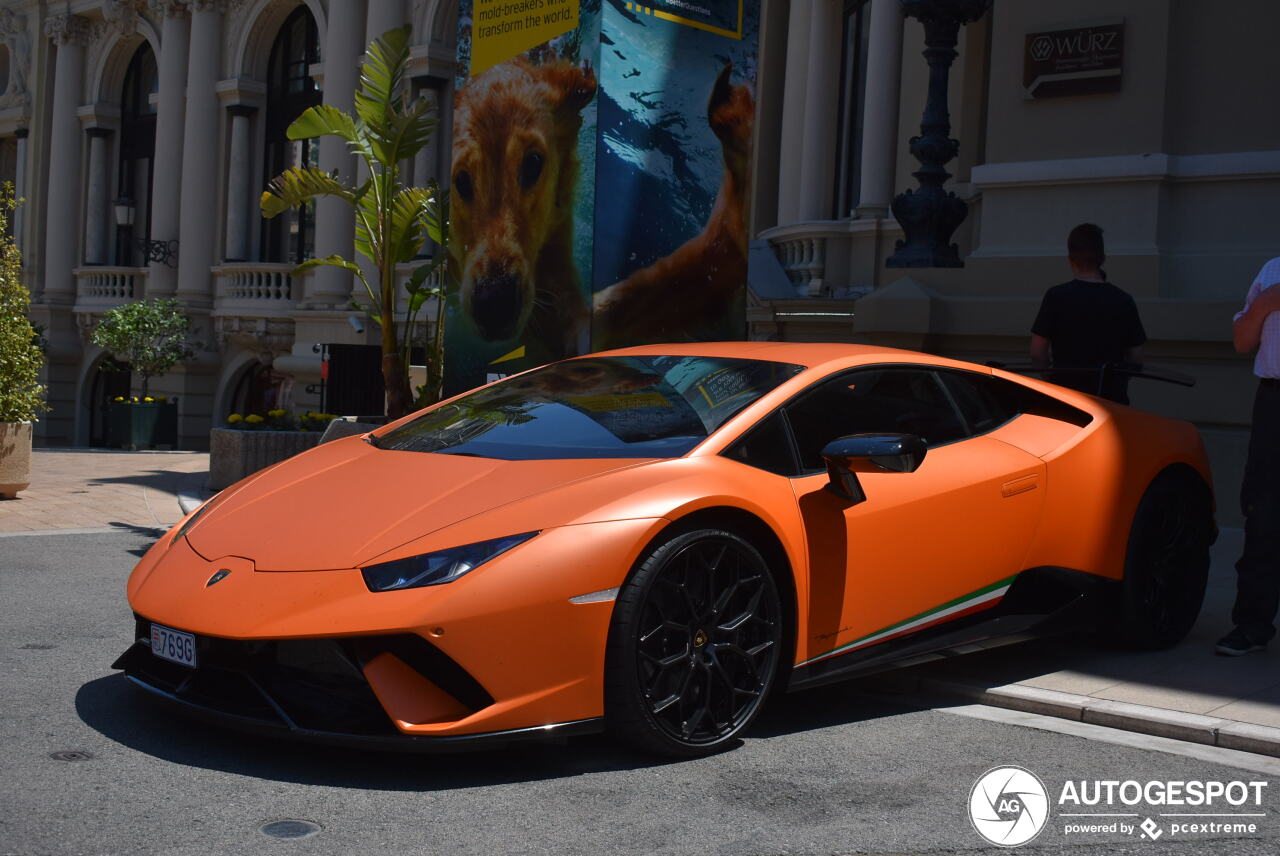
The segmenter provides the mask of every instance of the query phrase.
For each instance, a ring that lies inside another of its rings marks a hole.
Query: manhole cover
[[[284,839],[296,839],[305,838],[316,834],[321,831],[321,827],[313,822],[302,820],[281,820],[265,824],[259,830],[269,836]]]
[[[49,753],[49,757],[55,760],[64,761],[85,761],[90,760],[94,757],[92,753],[81,750],[64,750]]]

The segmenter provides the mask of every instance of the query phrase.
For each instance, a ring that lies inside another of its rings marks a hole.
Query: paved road
[[[1041,835],[1020,853],[1273,854],[1280,843],[1280,779],[1275,760],[1211,750],[1202,758],[1151,750],[1150,738],[1131,738],[1129,747],[867,697],[866,685],[843,685],[781,699],[740,747],[711,759],[657,764],[597,738],[500,754],[402,757],[285,746],[223,733],[177,719],[133,690],[108,666],[130,641],[131,621],[123,590],[127,572],[154,536],[146,529],[118,533],[0,537],[0,854],[271,854],[362,853],[749,854],[945,853],[989,851],[968,822],[969,788],[991,766],[1016,763],[1035,771],[1055,797],[1068,779],[1266,781],[1257,832],[1243,837],[1211,835],[1181,841],[1164,832],[1156,843],[1120,833],[1065,836],[1059,807]],[[270,839],[259,827],[282,818],[318,823],[320,832],[302,840]],[[52,752],[90,753],[88,760],[54,760]],[[1141,806],[1123,811],[1157,814],[1161,809]]]

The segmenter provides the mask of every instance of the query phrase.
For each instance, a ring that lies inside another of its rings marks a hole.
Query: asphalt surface
[[[968,818],[968,798],[975,781],[992,767],[1013,764],[1029,768],[1044,782],[1055,805],[1042,833],[1018,853],[1274,854],[1280,846],[1280,778],[1200,758],[911,707],[910,702],[869,696],[867,684],[845,684],[779,699],[739,747],[710,759],[678,763],[655,762],[596,737],[508,752],[441,756],[397,756],[273,743],[193,724],[154,704],[109,668],[130,642],[132,622],[124,594],[124,579],[155,533],[124,529],[117,533],[0,537],[0,854],[355,854],[388,852],[434,854],[804,854],[997,852],[978,836]],[[1245,835],[1161,833],[1158,842],[1119,832],[1065,835],[1056,797],[1067,780],[1267,781],[1260,806],[1200,808],[1112,807],[1135,823],[1161,812],[1254,812],[1258,830]],[[320,829],[308,838],[281,840],[262,833],[261,826],[279,820],[306,820]]]

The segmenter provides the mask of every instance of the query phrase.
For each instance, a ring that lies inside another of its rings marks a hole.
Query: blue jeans
[[[1243,552],[1237,563],[1238,589],[1231,619],[1259,643],[1275,636],[1275,620],[1280,600],[1280,381],[1264,381],[1259,384],[1255,399],[1248,454],[1241,494],[1242,509],[1245,517],[1245,542]]]

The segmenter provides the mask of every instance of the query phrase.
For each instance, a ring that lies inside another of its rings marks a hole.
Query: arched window
[[[289,140],[286,134],[288,126],[307,108],[321,103],[321,94],[310,74],[310,66],[319,60],[319,44],[315,21],[306,6],[299,6],[284,22],[273,45],[270,58],[265,126],[265,184],[289,167],[315,166],[318,161],[318,140]],[[314,203],[304,206],[263,222],[262,257],[264,261],[297,263],[314,254]]]
[[[145,259],[132,240],[135,236],[144,237],[150,234],[152,183],[156,128],[156,108],[150,96],[159,90],[156,59],[150,46],[145,41],[135,52],[126,73],[121,100],[121,123],[117,195],[134,201],[134,218],[132,226],[118,226],[115,258],[118,265],[133,266],[146,264]]]

